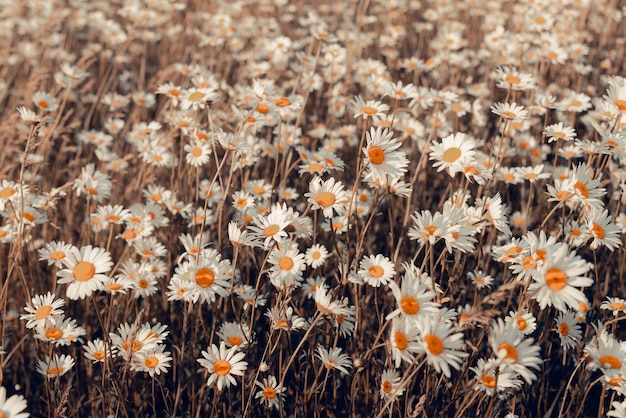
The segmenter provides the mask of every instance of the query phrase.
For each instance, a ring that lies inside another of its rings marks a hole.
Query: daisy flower
[[[519,330],[522,334],[527,335],[531,335],[535,330],[537,325],[535,316],[530,312],[523,312],[511,311],[505,319],[505,323],[507,327]]]
[[[102,289],[103,285],[109,279],[105,273],[110,271],[113,265],[110,254],[102,248],[89,246],[79,248],[74,247],[68,253],[66,257],[63,261],[65,268],[57,272],[58,284],[68,284],[66,291],[67,297],[73,300],[80,299],[90,296],[94,291]]]
[[[501,103],[499,102],[491,106],[491,112],[501,117],[506,120],[523,120],[528,119],[528,111],[524,109],[524,107],[515,103]]]
[[[143,351],[134,356],[131,362],[131,370],[149,373],[148,374],[152,377],[156,374],[167,373],[171,360],[172,362],[171,352],[165,351],[165,345],[158,345],[155,349],[148,351]]]
[[[409,162],[404,151],[398,151],[402,144],[397,139],[393,138],[393,132],[387,129],[383,130],[380,126],[376,128],[371,128],[369,132],[366,132],[366,146],[362,150],[365,156],[367,164],[367,172],[364,174],[366,178],[379,178],[386,179],[388,175],[391,178],[398,178],[405,173]]]
[[[417,280],[411,280],[409,276],[404,276],[401,289],[393,280],[388,283],[399,307],[386,316],[387,321],[388,320],[399,315],[403,316],[417,324],[421,319],[438,314],[439,310],[439,304],[433,301],[437,293],[431,289],[426,285]]]
[[[20,200],[22,193],[26,197],[29,191],[28,186],[23,186],[13,181],[7,180],[3,180],[0,184],[0,212],[4,212],[6,208],[7,204],[17,206],[17,204]]]
[[[396,368],[399,368],[403,360],[411,364],[415,359],[414,355],[419,352],[421,345],[419,341],[419,335],[420,331],[418,327],[408,321],[403,317],[397,317],[392,319],[391,328],[389,338],[392,356]]]
[[[339,370],[342,374],[347,375],[350,373],[348,369],[353,368],[352,361],[348,355],[341,353],[342,349],[338,347],[337,348],[326,350],[322,345],[318,345],[316,351],[316,355],[321,361],[324,366],[328,369],[335,369]]]
[[[600,210],[593,207],[588,211],[586,213],[586,225],[593,239],[589,247],[595,250],[600,246],[605,246],[611,251],[621,246],[622,242],[620,235],[620,229],[616,224],[612,222],[612,218],[607,209]]]
[[[226,344],[229,348],[233,347],[242,348],[246,347],[248,344],[248,338],[249,332],[248,325],[244,323],[240,324],[236,322],[226,322],[222,324],[217,332],[217,334]]]
[[[55,296],[50,292],[48,292],[44,295],[37,295],[32,298],[30,303],[23,309],[28,313],[21,315],[20,319],[28,321],[26,327],[30,329],[40,326],[55,325],[57,316],[63,314],[62,308],[64,304],[64,299],[55,299]]]
[[[626,346],[620,341],[615,338],[613,334],[608,333],[606,330],[602,330],[592,341],[587,344],[584,351],[589,357],[591,367],[595,369],[599,369],[607,376],[612,376],[621,373],[626,362]]]
[[[432,318],[427,318],[417,324],[421,331],[419,341],[421,352],[425,352],[427,362],[439,372],[442,372],[448,379],[451,375],[450,367],[459,370],[463,361],[469,354],[459,350],[464,348],[463,333],[458,333],[452,334],[451,326],[450,322],[435,320]]]
[[[346,205],[348,202],[348,198],[342,182],[336,180],[332,177],[323,182],[320,177],[316,177],[309,183],[309,192],[304,195],[307,199],[308,203],[312,205],[312,210],[322,209],[323,215],[327,218],[333,218],[333,211],[338,215],[343,215],[346,210]]]
[[[396,272],[393,264],[390,259],[382,255],[379,254],[374,256],[364,256],[362,260],[360,261],[358,274],[364,282],[374,287],[378,287],[382,285],[387,285],[392,279]]]
[[[523,73],[510,66],[497,67],[495,74],[497,82],[497,87],[517,91],[529,90],[534,88],[536,84],[534,77],[528,73]]]
[[[586,301],[586,296],[579,288],[593,285],[593,279],[584,276],[592,266],[573,251],[570,252],[567,244],[560,244],[546,259],[545,264],[536,270],[531,272],[534,281],[529,285],[528,292],[539,304],[542,309],[548,306],[553,306],[561,311],[566,311],[568,306],[572,309],[577,309],[580,302]]]
[[[47,112],[51,112],[57,109],[57,102],[55,98],[47,92],[41,91],[37,91],[33,96],[33,102],[39,109]]]
[[[469,280],[470,279],[478,289],[486,288],[490,287],[494,280],[490,275],[486,274],[481,270],[470,272],[466,273]]]
[[[208,386],[217,383],[217,390],[220,391],[225,387],[230,387],[231,384],[236,387],[237,383],[234,376],[242,376],[248,365],[248,363],[242,360],[246,357],[244,352],[238,352],[236,348],[227,349],[224,341],[221,341],[219,347],[213,344],[207,350],[201,352],[203,358],[197,359],[197,362],[208,371],[210,375],[207,381]]]
[[[233,193],[232,198],[232,207],[239,212],[243,213],[251,208],[255,207],[255,200],[254,196],[250,193],[244,190]]]
[[[382,372],[381,378],[380,391],[379,391],[381,399],[389,399],[392,395],[396,398],[401,397],[405,390],[405,387],[400,387],[401,378],[397,370],[393,369],[387,369]]]
[[[469,163],[474,159],[475,153],[474,149],[476,145],[473,139],[462,133],[455,133],[442,138],[441,143],[433,142],[429,156],[429,159],[435,161],[432,166],[439,171],[448,170],[448,173],[452,176],[458,172],[463,171],[463,167]]]
[[[331,292],[328,292],[324,286],[321,286],[316,289],[314,296],[315,303],[317,308],[322,314],[329,315],[343,315],[350,314],[350,311],[346,304],[344,300],[332,300]]]
[[[273,210],[267,217],[259,214],[253,221],[253,225],[249,227],[254,237],[263,241],[263,245],[265,249],[270,249],[272,240],[276,243],[281,243],[288,235],[285,229],[289,224],[286,211],[280,210]]]
[[[256,379],[255,384],[260,390],[255,394],[255,399],[260,399],[261,403],[268,408],[274,408],[279,409],[284,400],[284,393],[287,389],[278,383],[276,377],[271,375],[261,381],[257,380]]]
[[[561,345],[565,350],[570,349],[574,349],[576,345],[581,339],[582,334],[580,326],[574,312],[570,311],[560,312],[556,319],[556,331],[559,336]]]
[[[418,240],[421,246],[427,243],[434,245],[437,241],[445,236],[449,231],[449,223],[442,213],[436,212],[434,216],[432,214],[429,210],[423,210],[419,213],[416,212],[411,216],[414,226],[409,228],[408,235],[411,240]]]
[[[539,346],[533,344],[534,340],[532,338],[524,339],[522,334],[518,329],[506,326],[503,320],[500,318],[492,324],[489,335],[489,341],[493,351],[496,355],[499,361],[506,364],[514,371],[525,379],[528,384],[533,381],[538,377],[530,369],[540,370],[540,366],[543,361],[539,354],[540,350]]]
[[[208,163],[212,150],[210,143],[207,141],[203,141],[195,139],[188,144],[184,145],[184,151],[186,152],[185,161],[190,165],[194,167],[201,167]]]
[[[25,124],[32,125],[36,124],[41,122],[42,119],[34,112],[28,109],[24,106],[18,106],[17,109],[19,116]]]
[[[617,317],[620,312],[626,313],[626,300],[621,298],[615,297],[607,297],[605,301],[602,302],[600,308],[604,310],[612,310],[613,316]]]
[[[569,141],[573,140],[576,136],[576,132],[573,128],[564,126],[562,122],[558,122],[560,123],[549,125],[543,130],[542,134],[548,137],[548,143],[550,143],[558,140]]]
[[[365,119],[371,118],[373,124],[377,124],[380,120],[382,118],[386,117],[386,113],[389,109],[389,106],[379,101],[372,100],[364,101],[360,95],[358,95],[350,102],[350,106],[355,113],[355,118],[361,116]]]
[[[89,341],[86,345],[83,346],[84,352],[84,356],[88,359],[95,363],[102,363],[105,361],[105,357],[111,358],[115,357],[116,348],[109,345],[106,349],[105,346],[105,342],[101,339],[97,339],[93,341]]]
[[[29,417],[29,413],[24,411],[27,407],[27,402],[22,395],[13,395],[7,399],[6,389],[4,387],[0,387],[0,416],[8,418],[25,418]]]
[[[483,391],[491,396],[496,392],[502,392],[508,389],[519,389],[522,385],[522,381],[517,379],[518,375],[505,364],[500,363],[497,359],[486,360],[482,358],[478,360],[476,367],[470,367],[470,370],[475,374],[474,378],[478,384],[473,389]]]
[[[611,410],[607,413],[607,417],[622,418],[626,415],[626,400],[622,400],[624,401],[613,401],[611,404]],[[625,109],[626,107],[626,102],[624,105]]]
[[[273,249],[268,257],[268,261],[272,266],[269,273],[270,279],[276,288],[283,289],[292,286],[299,282],[302,278],[302,274],[306,267],[304,260],[304,255],[299,252],[297,247],[287,244],[283,244]]]
[[[322,266],[325,262],[329,254],[325,246],[321,244],[315,244],[308,248],[305,254],[305,261],[311,268],[315,269]]]
[[[177,277],[188,280],[189,284],[189,289],[192,293],[195,302],[199,300],[202,302],[212,303],[216,299],[216,295],[227,297],[230,293],[230,285],[231,276],[226,273],[233,269],[229,260],[221,260],[221,256],[214,250],[208,251],[204,250],[197,259],[192,258],[176,267],[176,271],[173,277]]]
[[[75,362],[73,358],[67,355],[61,354],[62,355],[54,354],[53,357],[46,356],[45,360],[38,361],[36,368],[39,373],[49,379],[57,378],[65,374],[74,366]]]

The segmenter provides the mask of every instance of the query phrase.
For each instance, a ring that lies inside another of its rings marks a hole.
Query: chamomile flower
[[[612,222],[612,218],[607,209],[601,210],[592,207],[587,213],[586,220],[586,226],[588,229],[593,240],[589,246],[593,249],[596,249],[600,246],[605,246],[611,251],[621,246],[622,242],[620,238],[620,229],[616,224]]]
[[[455,133],[442,138],[441,143],[435,142],[431,145],[431,150],[429,155],[429,159],[434,161],[433,166],[438,171],[447,170],[451,176],[464,170],[464,166],[473,160],[476,153],[474,150],[475,146],[475,140],[462,133]]]
[[[323,182],[320,177],[316,177],[309,183],[309,192],[304,194],[313,210],[321,209],[325,218],[332,218],[334,213],[338,215],[343,215],[346,210],[346,205],[348,202],[348,198],[342,182],[336,180],[332,177]]]
[[[68,284],[66,291],[67,296],[72,300],[81,299],[90,296],[94,291],[102,289],[103,285],[109,279],[105,273],[110,271],[113,265],[110,254],[102,248],[89,246],[79,248],[71,248],[63,262],[65,268],[57,272],[58,280],[58,284]]]
[[[491,106],[491,112],[501,117],[506,120],[523,120],[528,119],[528,111],[524,109],[524,107],[515,103],[503,103],[499,102]]]
[[[478,289],[489,288],[494,281],[493,277],[485,273],[481,269],[476,271],[468,272],[467,276],[474,284]]]
[[[237,382],[234,376],[242,376],[248,365],[247,361],[242,361],[245,357],[245,353],[237,351],[236,348],[227,349],[224,341],[221,341],[219,347],[213,344],[209,347],[207,351],[201,351],[202,358],[197,359],[197,362],[208,371],[210,375],[207,381],[207,385],[210,386],[216,382],[218,392],[224,388],[230,387],[231,384],[236,386]]]
[[[448,379],[451,375],[451,368],[460,369],[463,361],[469,354],[460,350],[464,348],[463,333],[452,333],[451,324],[446,321],[440,321],[433,318],[427,318],[419,323],[419,327],[421,332],[419,342],[421,351],[425,353],[427,362],[439,372],[442,372]]]
[[[470,369],[475,375],[474,379],[478,382],[474,390],[481,390],[491,396],[495,393],[504,391],[508,389],[519,389],[522,385],[522,381],[518,379],[518,375],[505,364],[501,363],[495,359],[487,360],[480,358],[475,367],[470,367]]]
[[[570,311],[560,312],[556,319],[556,332],[558,333],[562,347],[566,350],[575,348],[577,343],[580,342],[582,334],[580,326],[574,312]]]
[[[268,258],[268,263],[272,265],[269,274],[272,283],[276,287],[281,289],[292,286],[299,282],[302,278],[302,274],[306,267],[304,260],[304,255],[299,252],[296,246],[284,244],[273,249]]]
[[[586,301],[586,296],[579,288],[590,287],[593,283],[593,279],[584,276],[591,268],[590,264],[568,248],[567,244],[560,244],[547,257],[545,263],[539,268],[531,272],[534,281],[529,285],[528,292],[539,304],[542,309],[548,306],[553,306],[561,311],[566,311],[568,306],[572,309],[577,309],[580,302]]]
[[[381,378],[380,391],[379,391],[381,399],[389,399],[392,395],[396,398],[401,397],[405,390],[405,387],[400,387],[401,378],[397,370],[393,369],[387,369],[382,372]]]
[[[505,320],[506,326],[510,328],[519,330],[522,334],[527,335],[531,335],[535,330],[537,325],[535,316],[530,312],[526,312],[510,311]]]
[[[321,244],[315,244],[308,248],[305,254],[305,261],[311,268],[315,269],[322,266],[325,262],[329,254],[325,246]]]
[[[289,224],[287,217],[287,213],[281,209],[270,211],[269,216],[259,215],[253,219],[253,224],[249,227],[254,237],[263,240],[263,246],[267,249],[271,247],[272,241],[275,243],[281,243],[287,236],[285,229]]]
[[[17,394],[7,398],[6,390],[4,387],[0,387],[0,416],[7,418],[28,418],[30,414],[28,412],[24,412],[27,407],[27,402],[23,396]]]
[[[321,361],[324,366],[328,369],[335,369],[340,371],[343,375],[347,375],[351,372],[348,371],[353,367],[352,361],[348,355],[342,353],[342,349],[338,347],[333,349],[325,349],[322,345],[318,345],[316,351],[316,355]]]
[[[576,133],[574,129],[568,126],[564,126],[562,122],[558,122],[560,123],[549,125],[543,130],[542,134],[548,137],[548,143],[553,142],[559,140],[566,141],[570,141],[576,138]]]
[[[372,100],[364,101],[361,96],[357,96],[350,102],[350,106],[355,113],[354,117],[357,118],[361,116],[365,119],[371,118],[373,124],[377,124],[380,120],[386,116],[386,112],[389,110],[389,106],[379,101]]]
[[[195,139],[189,143],[184,146],[184,150],[186,153],[185,159],[188,164],[194,167],[199,167],[203,166],[208,163],[212,150],[210,143],[207,141],[203,141]]]
[[[393,264],[390,259],[380,254],[373,256],[365,256],[360,261],[358,274],[364,282],[374,287],[384,286],[388,284],[392,279],[396,272]]]
[[[55,299],[55,297],[52,293],[48,292],[44,295],[37,295],[32,298],[30,303],[23,309],[28,313],[21,315],[20,319],[28,321],[25,326],[30,329],[37,327],[52,325],[56,325],[56,320],[63,312],[62,308],[64,304],[64,299]]]
[[[36,369],[40,374],[49,379],[57,378],[67,373],[74,366],[75,362],[73,358],[67,355],[61,354],[54,354],[53,357],[46,356],[45,360],[38,361]]]
[[[605,301],[602,302],[600,308],[604,310],[608,310],[612,311],[613,316],[617,317],[621,313],[626,313],[626,300],[622,298],[614,297],[607,297]]]
[[[47,92],[41,91],[37,91],[33,96],[33,102],[39,109],[47,112],[51,112],[57,109],[57,102],[55,98]]]
[[[156,374],[167,373],[171,360],[172,362],[171,352],[165,351],[165,345],[157,345],[154,349],[147,351],[141,351],[134,356],[131,362],[131,370],[149,373],[148,374],[152,377]]]
[[[88,359],[95,363],[104,363],[106,356],[110,359],[114,357],[116,352],[116,348],[109,345],[105,348],[105,342],[101,339],[95,339],[97,340],[90,341],[85,345],[83,346],[84,352],[84,356]]]
[[[402,145],[397,139],[393,138],[393,132],[387,129],[383,129],[380,127],[374,128],[372,127],[369,132],[366,132],[366,146],[362,150],[365,156],[367,165],[367,170],[364,174],[366,178],[379,179],[394,178],[398,178],[405,173],[409,162],[404,152],[397,149]]]
[[[613,335],[603,330],[585,346],[584,352],[590,357],[590,366],[595,369],[600,369],[608,377],[621,373],[626,362],[626,346]]]
[[[410,276],[405,275],[402,281],[402,285],[400,288],[394,281],[390,281],[388,285],[391,289],[396,302],[399,307],[386,316],[386,320],[390,319],[399,315],[406,317],[409,321],[416,324],[425,318],[439,313],[439,304],[433,301],[436,295],[435,291],[429,289],[427,285],[417,280],[411,280]]]
[[[405,317],[397,317],[392,320],[389,338],[391,348],[391,352],[395,367],[399,368],[403,360],[409,363],[413,362],[415,358],[415,354],[419,352],[421,348],[421,344],[419,340],[420,329],[413,323],[410,323]]]
[[[239,324],[236,322],[224,322],[220,327],[216,334],[226,343],[227,347],[231,347],[244,348],[248,345],[248,338],[249,332],[248,325],[244,323]]]
[[[542,360],[539,354],[540,350],[539,346],[533,344],[534,340],[531,338],[524,339],[522,334],[518,329],[506,326],[503,320],[499,319],[492,324],[489,337],[490,344],[499,361],[508,365],[514,371],[521,376],[529,383],[537,379],[536,374],[531,369],[539,370]]]
[[[279,409],[284,400],[284,393],[286,392],[286,388],[279,384],[275,376],[271,376],[271,375],[261,381],[257,380],[254,385],[260,389],[255,395],[255,399],[260,399],[261,403],[265,405],[268,408],[274,408]]]

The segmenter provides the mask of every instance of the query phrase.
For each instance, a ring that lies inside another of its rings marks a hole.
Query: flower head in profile
[[[320,359],[323,365],[328,369],[334,369],[339,370],[342,374],[347,375],[351,372],[348,371],[353,367],[352,361],[348,355],[342,353],[342,349],[338,347],[333,349],[325,349],[322,345],[318,345],[317,350],[316,356]]]
[[[74,359],[70,356],[62,354],[54,354],[52,357],[46,356],[45,360],[38,361],[37,367],[37,371],[44,376],[49,379],[57,378],[67,373],[73,367],[75,363]]]
[[[379,101],[372,100],[364,101],[361,96],[356,96],[350,103],[351,107],[355,113],[354,117],[357,118],[361,116],[365,119],[371,118],[373,123],[376,124],[381,120],[379,119],[386,117],[386,113],[389,109],[389,106]]]

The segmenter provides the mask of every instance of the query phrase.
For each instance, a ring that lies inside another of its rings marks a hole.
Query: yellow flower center
[[[610,308],[613,310],[626,310],[626,306],[624,303],[618,302],[614,302],[610,304]]]
[[[52,311],[52,307],[48,305],[43,305],[45,306],[41,306],[36,310],[35,315],[35,319],[38,320],[42,320],[48,317]]]
[[[197,158],[201,156],[202,156],[203,152],[201,148],[199,147],[194,147],[191,151],[192,156]]]
[[[212,285],[215,279],[215,276],[212,270],[207,268],[201,268],[196,272],[195,277],[196,283],[201,287],[206,288]]]
[[[288,256],[283,256],[279,261],[279,267],[283,270],[290,270],[294,267],[294,263],[292,258]]]
[[[460,148],[456,147],[450,147],[443,152],[442,158],[444,162],[448,163],[452,163],[456,161],[461,155],[462,154]]]
[[[521,80],[520,79],[520,78],[514,75],[507,75],[505,78],[505,82],[512,85],[519,84]]]
[[[3,199],[7,199],[16,193],[15,189],[14,189],[10,187],[5,187],[1,189],[0,190],[0,198]]]
[[[503,111],[502,113],[502,117],[506,119],[511,119],[515,118],[516,114],[514,112],[508,111]]]
[[[266,227],[263,232],[265,237],[271,237],[277,234],[280,230],[280,229],[279,225],[273,224]]]
[[[80,282],[84,282],[89,280],[93,278],[95,274],[95,267],[93,263],[84,261],[78,263],[73,270],[73,275],[75,279]]]
[[[205,97],[204,93],[197,91],[195,91],[188,96],[188,100],[193,101],[199,101]]]
[[[334,194],[330,192],[326,191],[321,191],[317,196],[316,201],[318,205],[325,208],[331,206],[335,203],[336,199]]]
[[[361,112],[367,115],[375,115],[377,112],[378,111],[374,108],[369,106],[365,106],[361,108]]]

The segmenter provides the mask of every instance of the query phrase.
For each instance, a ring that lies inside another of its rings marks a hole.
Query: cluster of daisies
[[[626,314],[626,299],[622,299],[626,224],[626,78],[617,72],[625,62],[615,39],[624,13],[608,1],[507,2],[506,7],[490,2],[373,1],[348,17],[341,3],[299,7],[286,1],[219,1],[200,11],[195,6],[169,0],[95,1],[71,6],[28,0],[21,20],[17,13],[0,26],[0,37],[17,52],[1,58],[10,68],[27,68],[15,78],[38,87],[12,107],[9,126],[16,126],[0,156],[17,161],[10,175],[0,172],[0,244],[9,261],[0,267],[16,273],[35,258],[29,274],[7,274],[20,285],[0,293],[0,300],[22,303],[21,323],[33,336],[37,371],[48,381],[66,379],[85,361],[119,379],[144,376],[167,386],[160,401],[177,409],[186,396],[201,410],[211,401],[192,392],[197,374],[216,400],[225,395],[244,416],[258,406],[299,414],[296,404],[363,396],[382,413],[426,408],[418,395],[429,391],[457,396],[450,403],[483,414],[498,408],[522,414],[517,400],[535,399],[530,388],[547,386],[550,374],[561,373],[570,380],[558,389],[560,414],[579,414],[576,382],[593,376],[611,408],[607,416],[623,416],[626,409],[626,345],[619,327]],[[26,400],[20,395],[7,396],[0,388],[0,415],[26,417]],[[53,36],[36,48],[35,28],[57,26],[69,37]],[[51,65],[46,84],[27,77],[42,61]],[[13,101],[9,84],[0,81],[0,98]],[[153,57],[152,49],[174,45],[170,54]],[[563,357],[557,366],[545,359],[557,352]],[[46,165],[58,167],[60,173],[45,173]],[[7,333],[5,350],[17,342]]]

